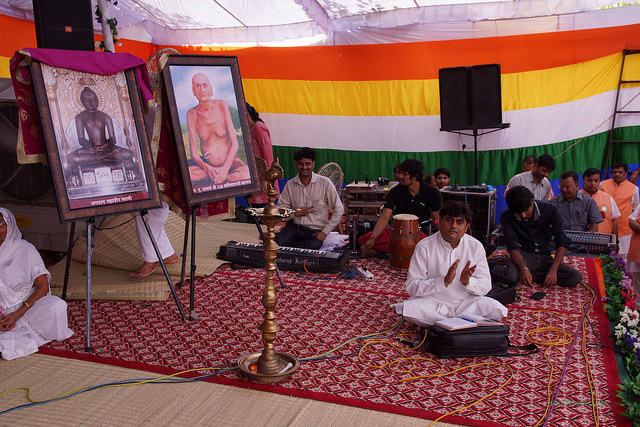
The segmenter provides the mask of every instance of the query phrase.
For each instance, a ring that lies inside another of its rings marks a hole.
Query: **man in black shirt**
[[[561,215],[557,207],[551,203],[538,200],[534,200],[533,194],[525,186],[515,186],[509,190],[505,196],[508,208],[501,215],[501,221],[507,249],[510,255],[510,262],[505,266],[497,264],[490,265],[491,275],[494,280],[510,285],[515,285],[520,280],[526,285],[530,285],[533,281],[549,286],[556,284],[567,287],[574,287],[583,279],[580,272],[562,263],[564,257],[571,242],[564,232]],[[551,256],[552,248],[550,243],[553,236],[556,252],[555,257]]]
[[[387,226],[393,215],[402,214],[412,214],[418,217],[420,223],[433,219],[437,220],[441,202],[441,196],[438,190],[422,181],[422,177],[424,166],[418,159],[407,159],[397,166],[397,176],[399,184],[391,189],[387,195],[382,213],[372,232],[368,233],[360,239],[363,256],[374,256],[379,252],[388,252],[388,245],[390,233]]]

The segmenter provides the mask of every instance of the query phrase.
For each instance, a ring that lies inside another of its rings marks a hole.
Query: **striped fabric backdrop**
[[[479,181],[496,185],[505,184],[518,169],[525,154],[537,155],[546,152],[557,157],[557,168],[550,178],[557,179],[563,170],[572,169],[580,172],[589,167],[604,168],[608,136],[624,49],[640,49],[640,24],[573,31],[460,40],[371,45],[342,46],[223,48],[177,47],[181,53],[238,55],[246,99],[260,111],[272,134],[276,154],[281,160],[287,176],[295,175],[291,153],[300,146],[311,146],[318,150],[317,166],[333,160],[343,167],[346,182],[366,177],[391,176],[393,165],[408,157],[422,159],[428,173],[440,166],[448,167],[461,184],[473,184],[474,158],[473,137],[440,131],[438,69],[446,67],[496,63],[501,64],[503,122],[512,124],[510,128],[481,136],[478,141]],[[36,45],[33,23],[0,15],[0,34],[4,40],[0,52],[0,75],[7,77],[5,63],[17,48]],[[640,139],[640,113],[617,118],[616,126],[625,139]],[[163,46],[125,40],[118,49],[145,58]],[[640,152],[637,145],[626,144],[615,147],[613,159],[639,164]],[[628,85],[621,93],[621,104],[628,104],[628,109],[640,110],[640,88]],[[627,60],[625,78],[640,80],[640,54]]]
[[[366,177],[391,176],[393,166],[409,156],[424,161],[428,173],[442,165],[456,174],[460,162],[458,183],[471,184],[474,178],[473,137],[440,131],[438,69],[446,67],[494,63],[501,64],[503,122],[512,124],[510,128],[481,136],[478,140],[479,182],[504,185],[519,168],[525,154],[538,155],[545,152],[557,157],[557,170],[550,176],[557,179],[563,170],[573,169],[580,172],[589,167],[603,168],[622,59],[622,49],[640,48],[640,25],[557,33],[526,35],[481,39],[375,45],[318,47],[271,48],[262,47],[210,52],[238,55],[246,99],[258,109],[271,131],[276,151],[289,177],[295,175],[291,154],[302,145],[318,149],[317,167],[332,160],[343,166],[346,182]],[[640,139],[640,114],[618,116],[616,124],[624,138]],[[613,158],[637,164],[640,156],[637,145],[625,144],[616,147]],[[629,103],[627,109],[640,110],[639,87],[628,86],[622,91],[620,105]],[[640,80],[640,55],[627,57],[624,78]],[[184,53],[209,53],[206,49],[178,48]]]

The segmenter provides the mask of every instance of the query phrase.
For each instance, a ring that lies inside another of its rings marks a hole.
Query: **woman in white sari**
[[[35,247],[23,239],[17,226],[15,218],[9,210],[0,207],[0,351],[2,358],[9,360],[35,353],[39,346],[54,340],[63,340],[74,334],[68,327],[66,308],[66,302],[55,296],[50,295],[49,283],[50,275]]]

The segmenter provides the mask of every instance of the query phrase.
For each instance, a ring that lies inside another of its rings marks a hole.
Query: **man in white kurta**
[[[474,314],[490,319],[498,320],[507,314],[507,309],[498,301],[485,296],[491,289],[491,279],[483,245],[477,240],[466,233],[470,225],[472,213],[468,205],[457,201],[448,201],[441,207],[440,214],[439,232],[422,240],[417,244],[409,266],[405,288],[411,299],[394,305],[398,314],[402,314],[406,320],[419,326],[426,327],[441,319],[452,317],[462,317],[466,314]]]

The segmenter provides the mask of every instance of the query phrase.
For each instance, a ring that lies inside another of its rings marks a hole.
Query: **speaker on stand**
[[[33,0],[33,9],[36,33],[37,47],[42,48],[95,51],[93,27],[93,12],[90,0]]]
[[[443,68],[439,70],[439,82],[441,125],[441,131],[446,131],[474,137],[474,176],[475,184],[478,185],[478,169],[477,146],[478,136],[510,127],[510,123],[502,123],[500,68],[500,64],[486,64],[467,67],[459,67]],[[492,129],[479,135],[478,129]],[[472,134],[463,133],[462,130],[472,130]]]

